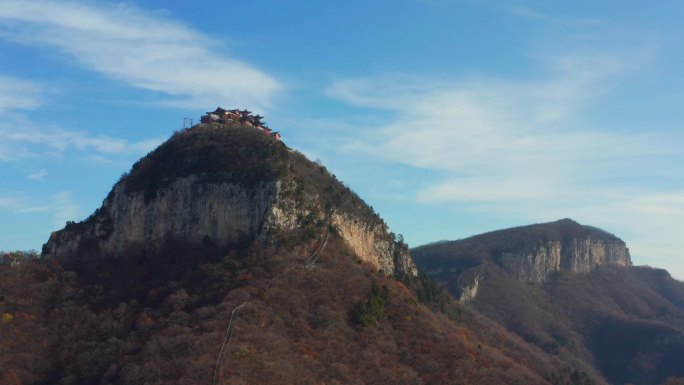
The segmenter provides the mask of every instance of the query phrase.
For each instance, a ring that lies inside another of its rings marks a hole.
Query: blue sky
[[[684,75],[684,31],[680,20],[684,5],[678,1],[642,2],[457,1],[435,0],[316,2],[238,1],[218,2],[154,1],[122,3],[0,0],[0,250],[37,248],[68,220],[81,220],[97,208],[119,175],[183,124],[183,117],[198,119],[202,113],[220,106],[247,108],[265,115],[270,126],[281,131],[287,144],[322,162],[373,206],[413,246],[444,239],[457,239],[490,230],[569,217],[614,233],[628,242],[635,263],[663,267],[684,280],[684,130]]]

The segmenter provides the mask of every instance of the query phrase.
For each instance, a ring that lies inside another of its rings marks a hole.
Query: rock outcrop
[[[565,219],[554,222],[521,227],[496,231],[457,241],[445,242],[423,246],[413,250],[420,266],[428,271],[450,267],[451,274],[458,275],[486,262],[492,262],[518,280],[530,283],[543,283],[553,274],[558,272],[587,273],[605,265],[632,266],[631,258],[625,242],[615,236],[597,228],[582,225],[569,219]]]
[[[610,240],[586,238],[576,238],[564,241],[547,241],[522,250],[501,252],[498,259],[502,267],[509,273],[520,280],[532,283],[542,283],[553,273],[563,271],[578,273],[587,273],[607,264],[614,265],[627,266],[632,265],[628,249],[623,241],[618,239]]]
[[[460,295],[458,296],[458,300],[463,303],[467,303],[473,301],[476,297],[478,293],[480,285],[480,275],[476,274],[472,276],[471,282],[466,282],[465,277],[459,277],[458,285],[460,290]]]
[[[135,249],[155,250],[168,240],[184,244],[201,244],[211,242],[223,246],[256,239],[264,225],[278,192],[278,183],[272,182],[259,183],[250,188],[234,183],[201,183],[196,176],[180,177],[162,190],[146,203],[142,191],[127,193],[124,184],[117,184],[90,223],[67,226],[64,230],[53,233],[43,252],[65,261],[84,253],[88,258],[109,257]],[[86,250],[90,243],[96,250]]]
[[[332,223],[348,245],[361,260],[369,263],[379,270],[385,273],[416,275],[417,269],[406,246],[393,240],[389,237],[386,225],[382,224],[369,225],[358,218],[342,213],[333,213],[332,218]]]
[[[416,274],[416,267],[405,245],[394,240],[385,223],[357,196],[320,166],[252,128],[236,125],[220,127],[202,124],[179,133],[135,164],[132,170],[115,185],[100,209],[83,222],[69,224],[62,230],[53,233],[43,248],[43,255],[55,257],[66,263],[78,263],[117,256],[134,252],[154,253],[169,245],[199,246],[210,245],[220,248],[256,241],[277,245],[288,239],[314,240],[333,227],[353,252],[362,260],[387,274]]]

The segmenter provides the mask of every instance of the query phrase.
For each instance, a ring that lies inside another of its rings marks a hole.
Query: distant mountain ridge
[[[452,242],[442,242],[414,248],[412,252],[420,258],[424,249],[429,248],[433,254],[436,249],[448,254],[451,261],[458,260],[462,261],[465,269],[468,265],[476,265],[488,261],[494,262],[519,280],[532,283],[543,283],[550,275],[561,271],[578,272],[589,272],[605,265],[629,266],[632,264],[629,251],[624,241],[609,233],[594,227],[581,225],[570,219],[563,219],[554,222],[524,226],[491,232]],[[426,260],[426,269],[431,270],[430,266]]]
[[[565,361],[577,361],[593,367],[612,384],[632,384],[653,385],[662,383],[669,377],[684,377],[684,369],[675,361],[684,354],[684,283],[675,280],[664,270],[633,266],[626,243],[614,235],[594,227],[581,225],[569,219],[495,231],[460,240],[434,243],[412,249],[412,254],[420,270],[438,281],[459,300],[549,353]]]

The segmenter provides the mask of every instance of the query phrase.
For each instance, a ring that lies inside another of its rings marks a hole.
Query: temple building
[[[205,124],[215,123],[216,124],[224,124],[235,123],[244,124],[262,130],[264,134],[273,138],[276,140],[281,140],[281,136],[279,132],[274,132],[261,120],[265,117],[258,115],[252,115],[252,111],[236,109],[226,110],[219,106],[216,110],[208,112],[204,115],[202,115],[200,121]]]

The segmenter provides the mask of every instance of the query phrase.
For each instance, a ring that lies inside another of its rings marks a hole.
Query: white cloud
[[[513,80],[490,77],[467,78],[454,80],[404,76],[344,80],[333,83],[326,91],[327,95],[354,105],[391,111],[396,117],[390,122],[363,130],[369,134],[348,143],[347,148],[358,149],[415,167],[448,171],[469,175],[513,176],[517,180],[555,179],[596,167],[603,169],[605,160],[681,151],[669,137],[657,138],[653,133],[627,134],[618,130],[597,130],[581,117],[586,106],[597,102],[602,94],[628,70],[624,63],[629,54],[577,52],[572,53],[537,55],[542,75],[529,79]]]
[[[419,2],[435,6],[452,6],[458,4],[464,4],[472,6],[484,8],[490,11],[501,13],[517,18],[528,21],[541,22],[552,24],[557,26],[568,25],[572,26],[579,25],[590,25],[594,26],[603,24],[603,20],[592,18],[581,18],[544,12],[542,8],[545,4],[537,2],[532,6],[525,4],[525,1],[497,0],[414,0]]]
[[[363,133],[348,141],[344,148],[349,152],[362,152],[382,159],[438,173],[439,177],[414,182],[416,200],[421,203],[439,205],[457,210],[516,218],[528,223],[547,221],[568,217],[624,235],[639,263],[664,265],[680,278],[684,278],[684,265],[677,261],[684,246],[678,233],[684,220],[684,195],[678,189],[683,189],[684,171],[672,169],[672,164],[684,163],[684,152],[678,144],[684,141],[681,133],[654,132],[650,126],[640,133],[594,127],[585,111],[601,103],[603,94],[632,71],[639,55],[604,52],[597,53],[580,52],[572,54],[536,55],[541,74],[530,79],[515,80],[487,77],[456,79],[432,79],[421,77],[402,76],[341,80],[326,89],[329,96],[354,105],[390,111],[395,117],[383,124],[362,128]],[[659,170],[669,170],[666,177],[658,176]],[[658,178],[666,180],[670,184],[666,189]]]
[[[16,78],[0,75],[0,112],[4,113],[8,111],[17,110],[28,110],[37,107],[40,103],[41,90],[40,86],[32,82]]]
[[[92,135],[84,132],[52,127],[39,126],[24,115],[23,110],[34,110],[40,107],[43,96],[43,89],[35,83],[22,79],[5,76],[0,76],[0,110],[4,119],[0,123],[0,162],[15,162],[23,159],[34,158],[48,154],[60,155],[67,150],[87,151],[95,154],[114,155],[139,155],[150,151],[162,142],[163,138],[152,138],[134,142],[102,135]],[[41,175],[35,174],[30,179],[39,180]]]
[[[543,20],[552,20],[556,19],[553,16],[540,12],[529,7],[525,5],[519,4],[507,4],[503,8],[506,12],[519,17],[532,19]]]
[[[545,13],[523,4],[516,4],[508,2],[503,2],[499,4],[493,5],[492,9],[497,9],[501,11],[520,18],[546,22],[556,24],[587,25],[598,25],[602,24],[601,20],[589,18],[582,18],[560,17]]]
[[[469,177],[458,180],[442,182],[428,187],[418,192],[417,197],[418,201],[430,203],[441,202],[445,203],[460,202],[474,202],[483,203],[519,200],[537,200],[559,192],[545,179],[513,179],[503,180],[484,177]]]
[[[22,201],[18,198],[14,196],[0,196],[0,209],[13,209],[19,207],[22,203]]]
[[[35,154],[25,147],[9,141],[3,139],[1,131],[0,133],[0,163],[4,162],[7,163],[15,162],[19,160],[35,157]]]
[[[62,228],[67,221],[73,221],[78,219],[81,215],[81,210],[78,204],[74,200],[72,193],[69,191],[64,191],[51,196],[39,198],[14,195],[4,196],[0,196],[0,209],[19,214],[41,213],[48,214],[52,219],[52,226],[56,228]]]
[[[28,179],[36,181],[42,181],[48,174],[47,170],[46,169],[42,169],[35,172],[28,174],[27,177]]]
[[[550,73],[547,77],[523,81],[514,81],[492,78],[468,79],[457,81],[403,78],[357,79],[337,82],[327,89],[328,95],[352,104],[390,110],[396,114],[396,120],[378,128],[381,135],[351,143],[350,147],[359,147],[393,160],[418,167],[467,172],[469,167],[476,167],[480,174],[483,168],[499,174],[525,174],[554,173],[569,166],[568,160],[597,159],[629,154],[635,146],[643,147],[647,143],[636,137],[625,138],[620,134],[583,129],[575,126],[579,121],[572,117],[587,103],[595,98],[607,79],[622,70],[615,59],[602,55],[594,55],[581,60],[575,56],[556,57],[545,65]]]
[[[248,105],[256,109],[266,109],[274,97],[282,88],[280,83],[267,74],[246,63],[226,55],[225,50],[218,42],[176,21],[162,18],[125,4],[114,6],[98,6],[93,3],[33,1],[11,1],[3,1],[0,10],[0,38],[31,45],[42,45],[54,48],[74,59],[83,66],[134,86],[166,94],[161,102],[166,104],[199,107],[220,103],[228,105]]]
[[[23,122],[22,131],[15,131],[12,125],[0,125],[0,161],[10,162],[47,155],[60,156],[67,151],[77,151],[86,152],[97,155],[140,155],[150,151],[162,142],[163,138],[155,138],[132,142],[127,140],[101,135],[92,136],[88,133],[57,128],[39,128],[29,122]]]

